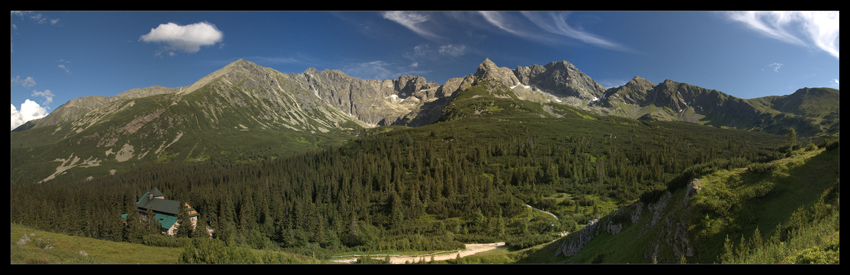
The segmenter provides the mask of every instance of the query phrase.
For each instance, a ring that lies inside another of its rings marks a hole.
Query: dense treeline
[[[574,231],[576,226],[602,215],[593,198],[609,198],[622,204],[639,199],[642,194],[662,189],[689,167],[721,159],[737,159],[746,163],[772,158],[771,149],[783,141],[780,137],[677,123],[649,123],[624,126],[618,122],[597,121],[591,129],[568,124],[570,131],[552,127],[554,120],[526,120],[522,127],[504,128],[470,119],[417,128],[397,129],[351,141],[342,147],[287,157],[266,157],[236,161],[212,158],[203,162],[176,162],[145,165],[123,174],[70,183],[53,181],[37,185],[11,183],[11,221],[42,229],[101,239],[173,246],[183,245],[181,241],[168,241],[155,234],[155,227],[131,221],[124,227],[118,215],[132,212],[139,197],[154,186],[166,194],[166,198],[188,202],[201,214],[199,225],[213,229],[215,238],[258,249],[282,249],[319,257],[339,251],[416,250],[446,250],[462,248],[464,242],[490,242],[554,231]],[[557,223],[522,216],[528,209],[524,203],[551,209],[560,218]],[[558,203],[540,197],[555,193],[573,194],[576,200]],[[271,156],[274,152],[259,151],[244,155]],[[609,125],[604,134],[597,127]],[[186,237],[202,236],[190,231]]]

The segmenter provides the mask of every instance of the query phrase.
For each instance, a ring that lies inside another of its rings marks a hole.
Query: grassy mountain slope
[[[837,137],[839,132],[839,90],[828,88],[803,88],[790,95],[780,96],[771,96],[746,100],[761,112],[758,120],[752,129],[781,134],[786,133],[788,128],[793,128],[802,136],[832,136]]]
[[[119,242],[100,240],[78,236],[70,236],[65,234],[48,232],[16,224],[11,224],[10,233],[11,237],[10,264],[178,264],[184,251],[183,240],[161,240],[170,238],[160,236],[146,239],[151,241],[158,240],[163,243],[169,243],[173,247],[148,244]],[[238,252],[250,252],[255,262],[243,262],[247,263],[276,263],[309,264],[320,263],[319,261],[300,255],[282,252],[277,252],[254,250],[242,250]],[[24,235],[31,239],[24,244],[17,244]],[[239,250],[231,248],[228,252],[220,251],[218,257]]]
[[[772,96],[750,99],[740,99],[715,90],[711,90],[688,84],[667,80],[656,85],[636,76],[632,81],[622,86],[608,89],[599,104],[598,112],[635,119],[646,119],[672,121],[683,121],[718,127],[727,127],[759,131],[775,134],[786,134],[789,128],[794,128],[799,135],[808,137],[825,136],[834,136],[838,131],[838,110],[839,103],[838,90],[827,88],[807,88],[801,89],[790,95],[782,96]]]
[[[320,100],[307,100],[315,97],[277,71],[260,72],[262,67],[251,65],[248,70],[233,64],[176,93],[161,93],[140,97],[114,97],[75,119],[11,133],[12,181],[43,182],[59,177],[76,180],[126,171],[135,165],[152,162],[195,161],[219,158],[235,161],[250,161],[255,158],[300,153],[339,144],[366,129],[364,124]]]
[[[766,163],[754,163],[745,167],[722,169],[694,178],[688,186],[676,188],[647,203],[637,202],[598,220],[599,226],[589,227],[595,233],[577,232],[553,244],[551,248],[540,251],[558,250],[559,260],[573,263],[678,263],[682,261],[695,263],[838,263],[839,173],[837,142],[824,149],[798,150],[790,157]],[[589,241],[585,241],[581,250],[574,254],[566,252],[582,236],[595,236]]]

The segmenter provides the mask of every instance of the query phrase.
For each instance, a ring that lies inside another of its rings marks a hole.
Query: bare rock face
[[[687,206],[688,200],[688,199],[694,195],[696,195],[698,191],[702,189],[702,187],[699,179],[693,179],[687,186],[687,190],[682,203],[683,205]]]
[[[299,86],[314,94],[316,98],[326,102],[341,111],[346,112],[357,119],[371,125],[390,125],[412,112],[418,103],[433,101],[441,96],[439,92],[440,85],[432,81],[430,82],[419,76],[403,75],[395,79],[387,80],[363,80],[349,76],[339,70],[330,70],[316,71],[313,67],[300,74],[290,74],[291,79]]]
[[[576,97],[583,100],[590,100],[601,98],[606,89],[567,61],[561,61],[559,62],[551,62],[545,66],[533,65],[526,67],[519,67],[514,71],[518,80],[526,85],[534,86],[544,91],[550,92],[559,97],[565,97],[569,96]]]
[[[476,77],[473,75],[469,75],[459,78],[453,78],[448,80],[440,89],[439,95],[445,97],[451,97],[455,93],[471,86],[476,82]]]
[[[614,102],[620,102],[633,105],[638,105],[645,104],[649,91],[653,89],[656,85],[645,79],[635,75],[635,77],[623,86],[608,89],[603,97],[602,106],[605,107],[612,107]]]
[[[510,87],[520,84],[520,82],[513,71],[507,68],[498,68],[495,63],[487,59],[481,64],[480,64],[474,76],[479,79],[491,79]]]

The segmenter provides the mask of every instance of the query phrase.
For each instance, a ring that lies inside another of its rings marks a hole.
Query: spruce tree
[[[187,212],[186,203],[181,200],[178,213],[178,218],[177,222],[178,224],[175,235],[178,237],[190,237],[192,230],[192,224]]]

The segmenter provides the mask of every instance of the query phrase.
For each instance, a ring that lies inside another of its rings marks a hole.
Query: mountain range
[[[638,76],[624,85],[606,89],[567,61],[511,69],[498,66],[487,58],[473,74],[450,79],[442,85],[419,76],[404,75],[392,80],[365,80],[352,77],[338,70],[310,68],[299,74],[281,72],[239,59],[185,87],[169,88],[157,86],[129,90],[112,97],[88,96],[70,100],[43,118],[30,121],[11,131],[12,181],[44,182],[68,174],[81,178],[127,170],[129,165],[151,161],[164,162],[175,160],[198,161],[221,157],[251,160],[253,151],[269,148],[277,152],[298,153],[341,144],[352,138],[381,131],[387,126],[419,127],[446,120],[454,100],[471,86],[486,85],[491,95],[541,107],[540,116],[560,116],[559,112],[579,110],[593,115],[622,117],[638,120],[682,121],[722,128],[735,128],[781,135],[794,128],[799,137],[838,136],[839,90],[828,88],[802,88],[790,95],[742,99],[718,91],[669,80],[655,84]]]

